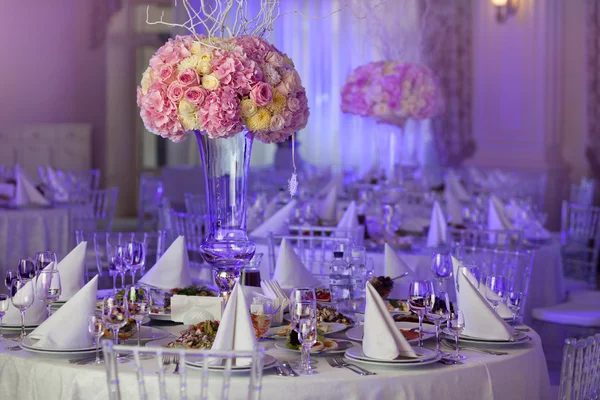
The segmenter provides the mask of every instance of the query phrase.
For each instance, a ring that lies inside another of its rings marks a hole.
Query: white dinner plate
[[[381,360],[369,357],[364,354],[361,346],[357,346],[351,348],[346,351],[344,356],[349,359],[369,364],[389,366],[418,366],[430,364],[436,362],[442,358],[436,351],[425,348],[416,347],[412,347],[415,352],[419,357],[417,358],[404,358],[393,360]]]
[[[507,340],[487,339],[474,337],[463,335],[459,335],[459,341],[471,343],[485,344],[504,345],[513,345],[525,343],[532,339],[526,333],[518,331],[514,333],[512,340]],[[442,330],[442,336],[448,339],[454,340],[454,336],[451,331],[446,328]]]
[[[156,340],[168,337],[170,333],[163,330],[151,327],[143,326],[142,325],[141,330],[140,342],[146,342]],[[133,336],[127,339],[126,342],[135,343],[137,342],[138,334],[137,332]]]
[[[273,327],[269,329],[263,337],[267,338],[276,339],[287,339],[287,332],[292,328],[288,325],[284,325],[286,326]],[[338,323],[319,323],[318,326],[319,327],[328,329],[328,331],[323,333],[325,336],[343,331],[348,327],[344,324]],[[285,330],[285,334],[283,333]]]
[[[264,365],[263,369],[271,368],[275,366],[277,362],[276,358],[268,354],[264,354]],[[211,364],[212,361],[209,361],[208,369],[218,371],[223,370],[226,368],[223,361],[219,362],[215,359],[215,363]],[[250,371],[252,366],[250,365],[238,366],[233,363],[232,364],[231,370],[237,372]],[[186,365],[193,368],[203,368],[203,360],[199,362],[195,362],[190,360],[186,360]]]
[[[82,348],[51,349],[49,349],[34,347],[38,340],[30,337],[31,336],[26,336],[21,343],[20,346],[25,350],[38,353],[49,354],[77,354],[93,352],[96,350],[96,346],[94,345]]]
[[[20,331],[21,329],[21,325],[13,325],[3,324],[2,329],[11,332]],[[38,324],[36,325],[25,325],[25,331],[31,331],[38,327],[40,325]]]
[[[311,355],[328,354],[332,354],[343,353],[350,347],[352,347],[353,343],[348,341],[339,341],[330,339],[326,339],[325,341],[328,346],[330,341],[335,343],[334,348],[333,346],[321,349],[311,348]],[[291,349],[286,346],[287,342],[279,341],[274,343],[274,347],[285,351],[297,353],[301,353],[301,350],[297,350]]]
[[[362,341],[364,333],[364,325],[360,325],[350,329],[346,332],[346,336],[351,340]],[[408,330],[416,328],[418,329],[419,325],[418,323],[410,322],[404,322],[400,321],[395,323],[398,329],[404,329]],[[423,340],[426,340],[432,337],[436,337],[434,333],[423,333]],[[417,338],[409,340],[407,341],[412,344],[417,344],[419,340],[417,336]],[[424,325],[424,329],[425,327],[428,325]]]
[[[171,321],[171,313],[161,312],[155,313],[151,312],[149,315],[149,318],[153,320],[167,321]]]

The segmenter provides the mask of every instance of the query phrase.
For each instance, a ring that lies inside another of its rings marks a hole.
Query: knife
[[[289,374],[284,371],[280,362],[279,361],[276,365],[276,369],[278,377],[279,376],[290,376]]]
[[[295,377],[299,375],[292,369],[292,368],[288,362],[282,362],[282,366],[289,372],[289,376]]]

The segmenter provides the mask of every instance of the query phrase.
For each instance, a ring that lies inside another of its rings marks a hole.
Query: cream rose
[[[212,68],[209,62],[204,61],[200,61],[197,66],[197,72],[204,75],[209,74],[212,72]]]
[[[178,108],[178,112],[179,118],[183,126],[187,130],[192,130],[198,128],[198,124],[196,114],[197,110],[195,106],[184,99],[180,103]]]
[[[141,82],[141,86],[142,94],[146,95],[151,85],[152,81],[152,71],[150,67],[148,67],[145,71],[142,76]]]
[[[199,55],[205,52],[204,47],[201,42],[193,42],[190,50],[192,55]]]
[[[195,56],[191,56],[182,60],[177,67],[178,72],[180,73],[186,69],[190,68],[195,69],[197,69],[198,63],[200,62],[200,58]]]
[[[251,117],[257,113],[258,109],[258,108],[255,102],[251,99],[246,99],[241,102],[241,113],[243,117],[247,118]]]
[[[285,124],[285,120],[283,116],[279,114],[275,114],[271,119],[270,124],[270,129],[273,131],[277,131],[281,130],[284,126]]]
[[[201,80],[202,81],[202,85],[205,89],[210,90],[216,90],[220,85],[219,79],[214,76],[215,75],[209,74],[211,75],[204,75]]]
[[[271,51],[267,54],[266,59],[266,61],[270,64],[271,64],[277,67],[281,67],[283,64],[284,60],[282,56],[276,52],[272,51]]]
[[[202,52],[204,53],[200,54],[200,58],[202,62],[209,62],[211,61],[213,57],[212,53],[208,52]]]

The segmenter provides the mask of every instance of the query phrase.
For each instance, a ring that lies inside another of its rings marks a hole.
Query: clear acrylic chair
[[[563,354],[559,392],[559,400],[588,400],[600,398],[600,333],[596,335],[581,339],[569,338],[565,339]]]
[[[307,269],[314,274],[321,275],[327,274],[329,265],[333,259],[333,251],[341,247],[348,249],[354,244],[350,237],[339,237],[292,235],[276,235],[269,233],[267,237],[268,249],[268,259],[271,277],[275,271],[276,259],[276,246],[279,246],[282,240],[286,239],[290,244]]]
[[[197,215],[206,215],[206,196],[203,194],[199,194],[185,193],[184,195],[186,211],[187,213]]]
[[[477,229],[460,229],[448,227],[447,232],[448,242],[453,246],[457,244],[466,247],[480,247],[504,249],[516,249],[522,246],[523,240],[523,233],[519,230],[499,230]]]
[[[138,196],[138,201],[137,230],[145,230],[147,226],[151,230],[155,230],[158,228],[159,208],[163,200],[164,187],[162,178],[143,173],[140,177]]]
[[[579,184],[572,184],[570,194],[570,202],[576,204],[583,206],[591,206],[594,199],[595,183],[593,179],[583,177]]]
[[[562,205],[561,224],[561,230],[562,258],[565,274],[569,279],[582,282],[593,287],[596,287],[597,271],[600,249],[600,208],[591,206],[582,206],[564,201]],[[566,286],[577,286],[572,283]]]
[[[364,226],[360,226],[351,229],[332,227],[319,226],[302,224],[294,225],[293,224],[288,226],[288,230],[290,235],[317,237],[336,237],[349,238],[355,245],[362,245],[364,241]]]
[[[120,345],[116,346],[110,341],[104,341],[103,349],[109,396],[110,400],[132,399],[136,392],[140,400],[148,399],[148,393],[157,393],[159,399],[164,400],[177,398],[181,400],[191,398],[204,400],[211,399],[225,400],[240,396],[230,393],[233,388],[245,388],[247,383],[247,400],[260,400],[262,379],[265,355],[264,348],[256,348],[251,351],[190,350],[156,347],[137,347]],[[246,359],[250,361],[250,374],[232,374],[234,360]],[[117,359],[124,356],[131,356],[133,364],[121,364],[127,372],[119,371]],[[217,377],[209,368],[210,362],[219,361],[223,366]],[[179,373],[174,374],[165,362],[168,357],[169,363],[176,359]],[[143,354],[153,354],[154,359],[143,361],[139,357]],[[192,362],[199,367],[191,367],[186,362]],[[235,382],[231,382],[234,375]]]
[[[118,188],[114,187],[114,188],[99,190],[85,191],[77,193],[77,197],[73,196],[73,203],[80,204],[89,205],[92,207],[93,217],[96,223],[96,230],[110,231],[111,230],[118,197]]]

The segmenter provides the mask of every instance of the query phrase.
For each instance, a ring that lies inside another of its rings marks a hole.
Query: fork
[[[331,358],[327,358],[327,361],[330,366],[334,368],[344,368],[343,366],[338,364],[337,361]],[[366,374],[358,370],[352,368],[348,366],[346,368],[362,376],[365,376]]]
[[[503,352],[490,350],[476,347],[473,347],[461,345],[460,348],[469,350],[476,351],[487,354],[499,356],[503,355],[507,355],[510,353],[506,352]],[[456,350],[456,346],[453,344],[445,340],[442,340],[442,343],[446,346],[452,349]]]
[[[354,368],[361,372],[364,375],[375,375],[375,373],[369,371],[357,365],[347,363],[342,357],[336,356],[338,357],[334,357],[334,361],[336,362],[343,367],[350,368]]]
[[[163,359],[162,360],[163,366],[167,366],[171,364],[171,358],[168,356],[163,356]]]
[[[175,364],[175,368],[173,372],[173,374],[179,374],[179,355],[178,357],[177,355],[173,357],[173,363]]]

